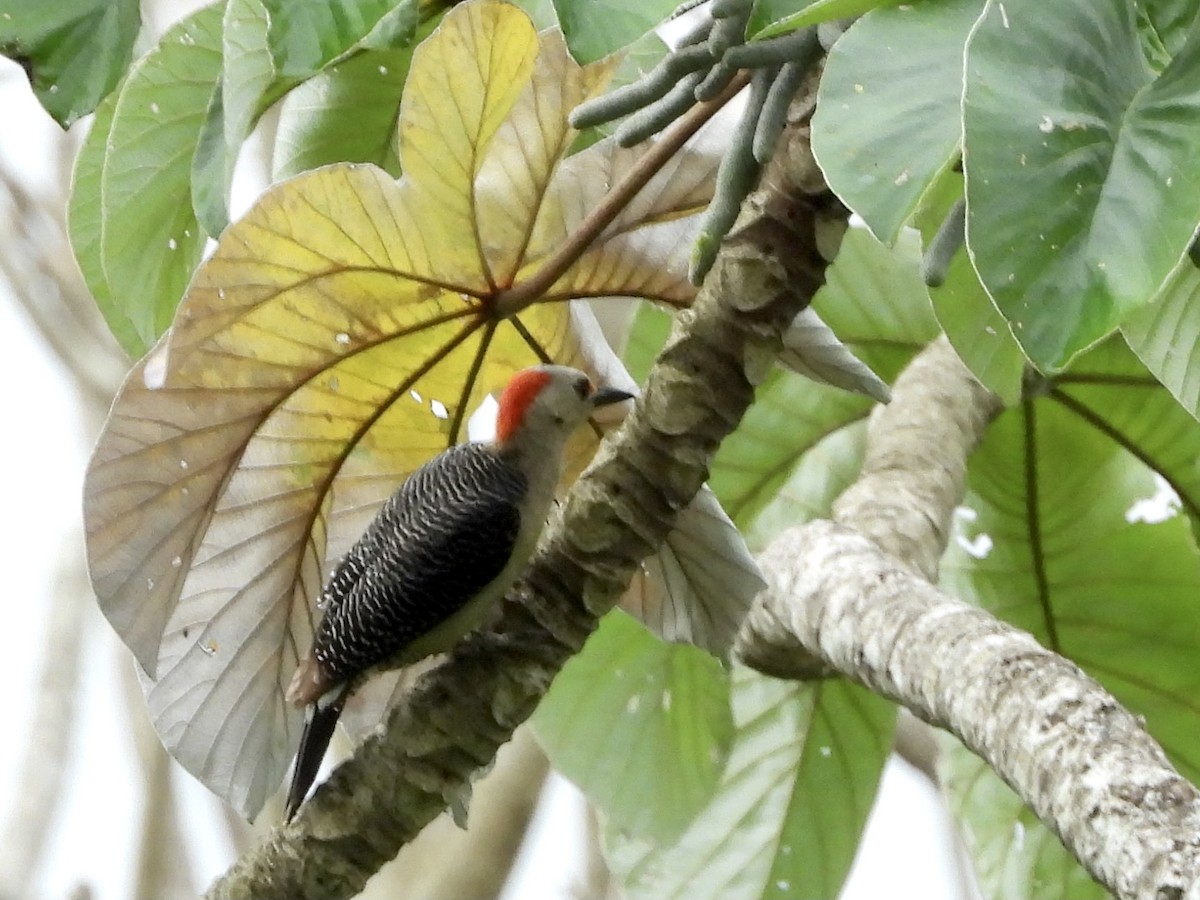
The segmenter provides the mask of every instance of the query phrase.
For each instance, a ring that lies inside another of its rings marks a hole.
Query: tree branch
[[[12,296],[78,389],[88,410],[106,411],[128,363],[104,324],[75,264],[66,230],[65,218],[52,216],[47,210],[66,208],[66,197],[41,201],[29,194],[10,173],[0,167],[0,233],[7,251],[0,258],[0,279],[8,283]]]
[[[472,811],[468,829],[461,829],[444,813],[430,824],[370,881],[359,900],[461,900],[465,898],[496,898],[501,895],[528,833],[549,769],[548,761],[529,728],[521,727],[499,751],[494,768],[474,785]]]
[[[691,309],[683,310],[635,408],[615,437],[606,442],[567,500],[562,516],[547,529],[529,569],[501,606],[498,622],[464,640],[445,664],[433,669],[391,713],[384,731],[367,739],[352,758],[336,770],[289,826],[276,829],[263,845],[246,855],[207,894],[213,898],[334,898],[357,894],[369,876],[435,817],[534,709],[555,674],[617,600],[640,561],[656,548],[704,481],[718,444],[738,423],[753,398],[752,381],[781,347],[782,333],[822,283],[827,262],[820,249],[836,247],[847,213],[825,185],[807,144],[807,118],[798,115],[764,180],[770,186],[748,199],[738,228],[732,233]],[[802,109],[812,107],[816,78],[811,78]]]
[[[759,597],[738,638],[738,651],[748,663],[779,673],[789,671],[788,657],[802,657],[790,670],[795,677],[811,673],[810,658],[906,705],[923,720],[951,731],[992,766],[1058,835],[1094,878],[1121,898],[1200,898],[1200,793],[1177,773],[1138,720],[1074,664],[1040,646],[1031,636],[933,588],[923,576],[932,575],[944,544],[953,507],[961,494],[966,460],[999,402],[981,389],[941,341],[924,352],[897,382],[891,406],[872,421],[864,477],[834,505],[841,524],[815,522],[784,532],[759,559],[772,584]]]
[[[1000,410],[1000,400],[977,382],[943,336],[918,355],[895,382],[891,404],[875,408],[868,429],[867,450],[860,476],[834,503],[834,519],[868,537],[897,561],[933,581],[946,543],[953,510],[963,495],[968,458],[990,421]],[[786,623],[795,600],[783,586],[759,596],[739,635],[736,651],[746,663],[764,673],[783,678],[805,679],[829,675],[827,663],[814,653]],[[778,566],[790,572],[790,537],[800,533],[793,528],[778,537],[759,559],[760,568],[770,573]]]
[[[79,670],[83,647],[88,584],[78,549],[80,539],[73,531],[62,549],[56,572],[48,579],[56,582],[44,634],[39,637],[44,651],[33,699],[32,721],[23,726],[24,747],[14,784],[18,785],[12,808],[4,811],[0,837],[0,897],[23,897],[33,895],[32,887],[55,824],[55,818],[67,797],[63,789],[77,717],[76,699],[79,695]],[[9,727],[13,739],[19,732],[13,724]]]
[[[857,530],[930,581],[937,579],[938,565],[947,544],[952,514],[964,494],[968,457],[1002,407],[999,398],[981,385],[961,361],[944,336],[920,353],[897,380],[890,405],[875,408],[869,427],[867,451],[859,479],[834,502],[833,519]]]

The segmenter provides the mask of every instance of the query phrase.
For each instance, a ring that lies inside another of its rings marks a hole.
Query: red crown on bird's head
[[[550,374],[540,369],[532,368],[520,371],[513,376],[505,387],[500,397],[495,436],[496,442],[502,444],[508,440],[520,426],[528,409],[551,379]]]

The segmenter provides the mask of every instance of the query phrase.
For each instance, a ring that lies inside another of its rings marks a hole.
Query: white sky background
[[[65,542],[81,555],[80,502],[83,471],[93,435],[84,435],[73,387],[19,308],[0,285],[0,331],[7,339],[0,365],[6,439],[0,451],[0,569],[5,579],[6,641],[0,657],[0,676],[7,688],[5,740],[0,742],[0,822],[12,808],[25,747],[23,735],[36,699],[32,696],[45,655],[46,610],[54,595],[56,570]],[[140,827],[142,779],[120,696],[115,659],[124,652],[93,605],[89,604],[73,749],[65,780],[69,799],[57,818],[50,859],[37,878],[38,897],[64,898],[79,884],[88,884],[97,900],[130,898],[136,843]],[[879,897],[950,900],[958,897],[949,823],[928,783],[905,764],[892,762],[887,771],[883,798],[869,826],[867,840],[842,900],[874,900]],[[580,857],[570,844],[583,836],[576,817],[580,803],[572,788],[558,781],[538,816],[543,824],[534,854],[522,854],[520,884],[507,890],[505,900],[562,900],[574,896],[570,865]],[[58,129],[36,103],[17,65],[0,59],[0,161],[33,189],[55,174],[47,171],[48,148]],[[193,853],[198,874],[206,883],[226,865],[225,843],[212,829],[214,805],[198,786],[184,796],[185,831],[198,837]]]
[[[0,517],[0,571],[6,574],[6,651],[0,655],[0,677],[8,687],[6,740],[0,741],[0,810],[5,817],[12,806],[26,744],[22,737],[36,698],[32,697],[44,655],[45,612],[53,590],[56,569],[63,552],[81,552],[79,500],[87,441],[80,425],[80,406],[72,386],[12,298],[0,294],[0,332],[6,336],[6,351],[0,355],[0,381],[3,385],[5,434],[0,465],[0,495],[3,499],[3,513]],[[18,67],[0,60],[0,108],[7,126],[0,133],[0,160],[32,188],[47,175],[45,161],[51,125],[34,100]],[[101,678],[104,666],[85,666],[80,676]],[[130,821],[117,806],[118,821]],[[69,540],[75,550],[63,548]]]

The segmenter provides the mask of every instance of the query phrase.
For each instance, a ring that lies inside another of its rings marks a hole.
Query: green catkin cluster
[[[816,26],[816,31],[821,47],[827,51],[831,49],[836,42],[846,30],[852,19],[822,22]]]
[[[579,106],[569,115],[572,127],[583,129],[606,123],[646,108],[666,96],[684,79],[693,73],[707,71],[712,65],[711,53],[705,42],[711,28],[711,22],[706,20],[683,36],[677,49],[639,80],[623,86]],[[685,107],[663,123],[667,124],[685,111]],[[693,80],[693,86],[699,82],[698,78]]]
[[[791,60],[781,66],[770,87],[759,117],[753,139],[753,151],[755,159],[761,164],[765,164],[772,154],[785,125],[789,104],[821,51],[815,33],[809,28],[796,33],[801,40],[796,42]]]
[[[793,63],[806,63],[805,68],[813,62],[819,49],[819,43],[813,29],[805,28],[771,40],[743,43],[731,48],[726,54],[726,60],[739,68],[757,68],[765,66]]]
[[[960,198],[951,208],[927,247],[922,260],[921,273],[925,284],[931,287],[939,287],[944,283],[950,266],[954,257],[965,241],[966,210],[965,199]]]
[[[699,284],[714,262],[722,240],[736,220],[742,200],[754,187],[761,167],[753,151],[754,134],[771,86],[778,74],[778,67],[756,71],[751,82],[747,104],[732,137],[730,148],[721,161],[718,171],[714,195],[707,208],[690,262],[689,277],[693,283]]]
[[[575,128],[593,127],[627,116],[614,135],[619,145],[629,147],[653,137],[697,104],[717,97],[741,71],[753,71],[747,107],[733,135],[731,145],[719,168],[714,198],[709,207],[692,258],[690,277],[698,284],[710,268],[721,242],[736,218],[741,202],[755,185],[762,165],[771,155],[786,121],[788,106],[822,51],[817,29],[808,28],[767,40],[746,42],[746,34],[755,0],[713,0],[701,21],[682,36],[678,48],[641,79],[577,107],[569,117]],[[672,18],[678,17],[699,4],[690,0],[678,8]]]
[[[697,87],[704,77],[704,72],[693,72],[683,77],[660,101],[639,110],[628,118],[615,132],[615,139],[622,147],[631,147],[651,137],[663,129],[693,106],[696,102],[695,93]]]

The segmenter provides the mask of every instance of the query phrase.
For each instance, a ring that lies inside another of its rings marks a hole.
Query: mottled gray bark
[[[892,404],[876,408],[869,423],[867,449],[860,478],[834,502],[833,518],[872,539],[882,549],[930,580],[934,580],[948,539],[952,513],[964,494],[968,456],[982,437],[987,424],[1000,412],[1000,400],[973,377],[943,336],[918,355],[895,382]]]
[[[841,673],[908,707],[924,720],[951,731],[992,766],[1060,837],[1093,877],[1122,899],[1200,898],[1200,794],[1174,770],[1140,722],[1074,664],[1040,646],[1032,637],[936,589],[927,582],[945,545],[951,514],[962,493],[966,460],[999,403],[979,387],[946,345],[938,342],[923,353],[897,382],[892,405],[872,420],[863,478],[834,504],[837,523],[818,521],[783,532],[759,558],[771,584],[759,597],[738,638],[738,652],[746,661],[777,674],[804,677],[819,670]]]
[[[448,813],[438,817],[371,879],[359,900],[486,900],[500,896],[528,832],[550,765],[529,728],[519,728],[512,739],[499,750],[494,767],[474,785],[470,818],[466,830],[457,826]]]

